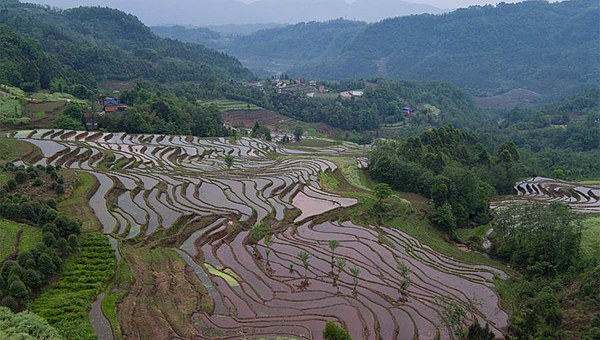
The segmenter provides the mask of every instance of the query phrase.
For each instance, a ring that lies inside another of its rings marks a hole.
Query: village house
[[[343,99],[351,99],[355,97],[361,97],[365,94],[364,93],[363,91],[345,91],[340,93],[340,97]]]
[[[412,107],[408,106],[403,106],[402,109],[402,111],[406,114],[410,116],[414,111],[414,109]]]

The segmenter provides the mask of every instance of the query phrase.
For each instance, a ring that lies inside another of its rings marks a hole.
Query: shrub
[[[323,331],[323,338],[326,340],[351,340],[351,338],[348,332],[344,329],[338,326],[332,321],[327,321],[325,327]]]

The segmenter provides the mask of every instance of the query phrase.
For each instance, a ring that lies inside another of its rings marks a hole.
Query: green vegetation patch
[[[98,233],[93,233],[82,236],[80,253],[66,261],[59,279],[48,289],[39,295],[30,306],[31,310],[43,317],[67,339],[95,339],[88,315],[91,306],[108,281],[113,277],[115,270],[115,261],[114,252],[105,236]]]
[[[221,111],[259,111],[264,109],[258,106],[241,101],[223,99],[221,100],[200,101],[199,104],[208,105],[214,105]]]
[[[226,281],[229,286],[235,287],[239,286],[239,283],[235,277],[235,273],[228,268],[221,270],[218,269],[208,263],[205,263],[205,265],[211,275],[217,276],[220,277]]]
[[[339,188],[339,183],[337,179],[333,176],[327,173],[323,172],[319,172],[318,177],[319,185],[323,188],[328,191],[337,191]]]
[[[26,118],[22,118],[21,115],[23,108],[20,100],[9,97],[6,95],[0,95],[0,124],[7,125],[17,125],[26,124],[29,120]]]
[[[7,307],[0,307],[0,339],[6,339],[13,340],[24,339],[62,340],[62,338],[58,332],[48,324],[46,320],[35,314],[27,311],[15,314],[13,314]]]
[[[335,163],[339,168],[342,174],[349,184],[357,188],[365,190],[369,190],[368,185],[367,179],[364,173],[358,167],[356,163],[356,159],[348,157],[323,157]]]
[[[27,251],[29,250],[42,241],[42,230],[28,225],[5,220],[0,220],[0,260],[4,260],[15,251],[17,236],[20,232],[20,239],[17,250],[20,251]]]
[[[35,153],[40,152],[38,148],[31,144],[23,141],[10,139],[0,139],[0,164],[3,161],[8,161],[21,160]]]
[[[594,216],[596,217],[591,217],[584,220],[583,223],[584,228],[582,236],[582,251],[588,255],[593,256],[600,258],[600,216]]]

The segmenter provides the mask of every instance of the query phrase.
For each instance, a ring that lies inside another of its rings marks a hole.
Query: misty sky
[[[449,10],[472,5],[497,4],[499,0],[20,0],[24,2],[35,2],[63,8],[100,5],[119,9],[137,16],[147,25],[168,25],[175,24],[199,26],[230,24],[243,24],[272,23],[287,24],[302,21],[324,21],[341,17],[372,22],[381,20],[390,16],[398,16],[425,13],[437,14]],[[516,2],[509,0],[503,2]]]
[[[470,5],[474,5],[495,4],[501,2],[496,0],[408,0],[405,2],[428,4],[439,8],[448,9],[463,7],[467,7]],[[22,2],[32,2],[46,4],[64,8],[77,6],[81,4],[86,5],[92,4],[97,5],[113,5],[115,1],[105,0],[79,0],[81,1],[73,0],[22,0]],[[243,2],[250,3],[262,0],[237,0]],[[146,4],[150,5],[158,0],[147,0]],[[348,3],[352,3],[357,0],[343,0]],[[515,2],[521,2],[517,1],[505,0],[506,3]],[[131,2],[131,0],[122,0],[121,3]],[[195,0],[190,0],[188,1],[192,2]]]

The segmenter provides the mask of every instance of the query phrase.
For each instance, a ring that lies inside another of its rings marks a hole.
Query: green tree
[[[72,234],[70,236],[69,234],[67,241],[69,249],[74,250],[80,249],[79,248],[79,240],[77,236],[78,235]]]
[[[351,338],[348,332],[344,329],[336,325],[336,323],[332,321],[328,321],[327,323],[326,321],[325,327],[323,331],[323,336],[324,340],[351,340]]]
[[[433,225],[439,229],[451,234],[457,226],[455,217],[452,210],[452,206],[448,203],[445,203],[441,206],[437,207],[433,207],[429,215],[429,219]]]
[[[80,121],[82,117],[83,111],[83,109],[80,104],[71,102],[72,103],[67,103],[64,108],[63,114],[66,116],[73,118],[75,120]]]
[[[19,300],[24,301],[30,298],[30,292],[27,287],[22,281],[18,279],[15,279],[10,282],[9,281],[8,289],[8,293],[12,296]]]
[[[264,241],[266,249],[265,251],[266,253],[266,258],[267,264],[269,261],[269,256],[271,251],[271,247],[273,243],[273,239],[271,235],[269,234],[265,236]]]
[[[376,185],[373,189],[375,196],[377,199],[376,205],[376,209],[382,214],[386,211],[385,210],[384,200],[388,198],[393,192],[391,188],[388,184],[384,183],[381,183]]]
[[[478,322],[474,322],[468,329],[467,334],[465,338],[467,340],[492,340],[496,339],[495,334],[490,330],[489,326],[490,325],[486,323],[485,327],[481,327],[481,326]]]
[[[445,305],[445,306],[441,314],[443,324],[448,328],[450,332],[455,338],[459,339],[463,338],[465,333],[464,328],[463,321],[467,312],[459,305],[453,302],[449,303],[440,302]]]
[[[354,266],[355,267],[350,268],[350,272],[353,277],[353,282],[354,290],[356,290],[358,283],[358,275],[360,274],[360,270],[358,267]]]
[[[328,247],[330,248],[331,254],[331,263],[332,269],[334,265],[335,249],[339,247],[340,246],[340,242],[336,240],[329,240],[328,243]]]
[[[300,251],[297,256],[299,256],[298,257],[302,263],[304,268],[305,268],[305,277],[307,277],[307,272],[309,265],[309,261],[310,255],[308,252],[304,251]]]
[[[30,312],[22,312],[14,315],[8,308],[0,307],[0,338],[5,339],[32,339],[55,340],[61,340],[63,339],[57,330],[50,326],[46,320],[39,316]]]
[[[499,211],[496,221],[495,233],[498,246],[495,255],[509,260],[514,267],[533,277],[549,277],[559,274],[568,272],[571,268],[575,269],[581,266],[581,256],[580,245],[582,234],[582,228],[580,217],[573,213],[565,204],[553,203],[548,206],[538,205],[515,205]]]
[[[37,263],[39,271],[47,278],[51,276],[55,271],[56,267],[52,259],[48,254],[44,252],[39,257]]]
[[[228,154],[229,155],[226,155],[224,160],[227,167],[227,168],[231,168],[234,162],[234,160],[233,156]]]
[[[302,139],[304,132],[301,126],[296,126],[293,132],[295,141],[299,142]]]
[[[84,128],[80,120],[72,118],[72,117],[64,115],[61,115],[53,122],[52,127],[56,129],[73,130],[84,130]]]

